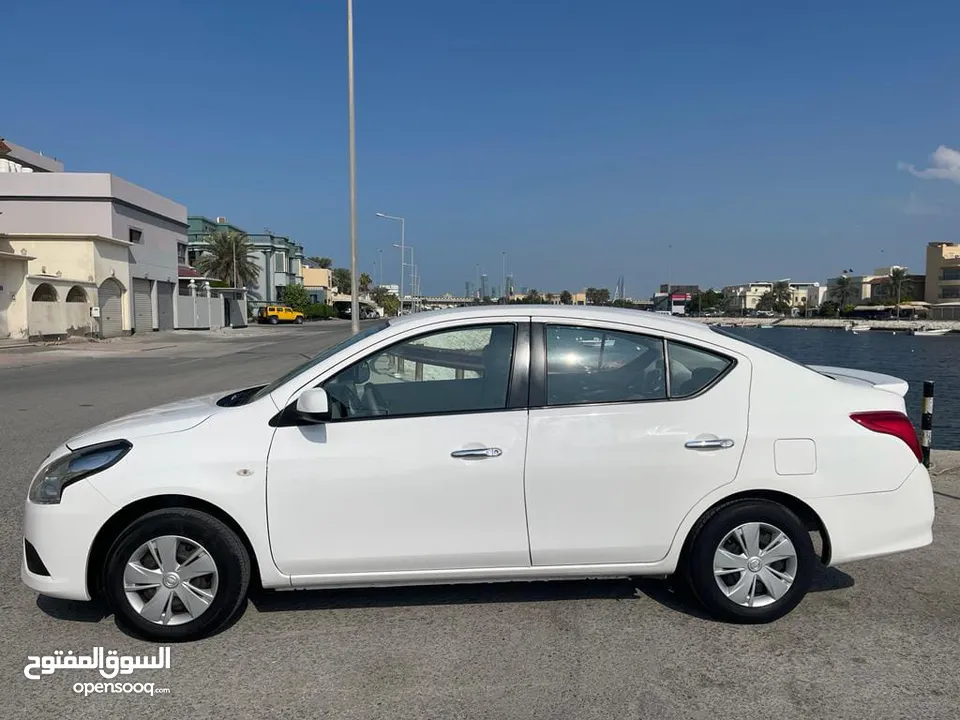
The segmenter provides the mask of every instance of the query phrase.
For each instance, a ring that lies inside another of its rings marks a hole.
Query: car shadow
[[[628,600],[645,597],[670,610],[709,622],[718,622],[705,612],[687,588],[673,578],[659,579],[637,577],[629,578],[516,582],[289,591],[280,592],[251,589],[249,601],[259,612],[283,612],[346,609],[513,603],[527,603],[581,600]],[[99,623],[112,614],[106,604],[99,600],[87,602],[65,600],[39,595],[36,602],[38,609],[51,618],[75,622]],[[854,587],[855,581],[851,576],[838,569],[820,567],[813,579],[810,592],[828,592]],[[142,639],[135,631],[114,619],[119,630],[130,637]],[[246,605],[243,610],[235,615],[227,625],[219,629],[216,635],[226,631],[243,617]]]
[[[669,609],[704,621],[715,622],[714,618],[706,613],[684,585],[671,578],[661,579],[637,577],[628,578],[584,580],[567,580],[416,586],[288,591],[258,591],[251,594],[251,602],[259,612],[279,612],[342,609],[408,607],[414,606],[544,602],[579,600],[630,600],[644,596]],[[852,587],[855,579],[838,569],[820,567],[813,579],[810,592],[828,592]]]

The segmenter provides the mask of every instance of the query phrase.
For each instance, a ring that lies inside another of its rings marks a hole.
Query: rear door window
[[[731,359],[705,349],[673,341],[667,341],[667,353],[670,365],[670,398],[690,397],[702,391],[713,383],[730,368],[733,363]]]
[[[663,400],[667,398],[664,371],[663,341],[659,338],[638,334],[576,326],[546,325],[547,376],[546,380],[547,404],[553,406],[616,402]]]

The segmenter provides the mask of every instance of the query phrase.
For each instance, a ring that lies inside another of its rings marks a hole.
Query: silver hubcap
[[[714,573],[717,584],[727,598],[744,607],[762,607],[776,602],[788,592],[795,579],[798,565],[797,552],[789,538],[778,528],[766,523],[754,522],[740,525],[727,534],[720,543],[714,555]]]
[[[169,535],[155,538],[141,545],[131,556],[126,565],[123,578],[126,597],[132,608],[144,619],[159,625],[179,625],[195,619],[207,610],[215,597],[218,585],[218,571],[212,556],[199,544],[187,538]]]

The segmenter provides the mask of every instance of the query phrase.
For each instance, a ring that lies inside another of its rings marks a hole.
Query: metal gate
[[[158,326],[159,330],[169,330],[174,329],[174,284],[167,282],[157,282],[158,312]]]
[[[134,278],[132,282],[134,301],[134,329],[138,332],[149,332],[153,330],[153,319],[150,280]]]
[[[122,318],[122,288],[116,280],[109,278],[99,287],[98,294],[99,298],[100,314],[99,322],[101,335],[105,338],[118,336],[122,334],[123,327]]]

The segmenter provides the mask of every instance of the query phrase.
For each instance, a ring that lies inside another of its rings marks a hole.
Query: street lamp
[[[399,246],[401,249],[401,268],[399,286],[400,309],[398,310],[398,314],[402,314],[403,300],[404,255],[405,239],[405,220],[403,217],[393,216],[378,212],[375,216],[382,218],[399,222],[401,227],[401,241]],[[398,247],[395,243],[393,247]]]
[[[401,282],[400,289],[401,311],[403,304],[403,296],[402,292],[403,284],[403,276],[407,265],[411,266],[411,312],[414,308],[413,301],[414,292],[413,283],[413,275],[412,271],[414,267],[414,246],[393,244],[393,247],[399,248],[401,251]],[[404,254],[406,250],[410,250],[410,262],[406,264]]]
[[[348,86],[349,153],[350,216],[351,252],[351,328],[353,334],[357,334],[359,330],[359,286],[357,250],[357,213],[356,180],[355,123],[353,21],[353,0],[347,0],[347,18]]]

